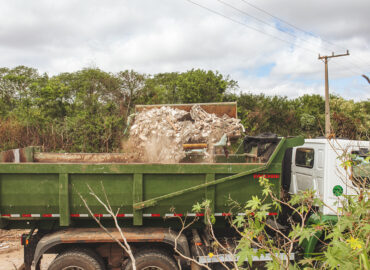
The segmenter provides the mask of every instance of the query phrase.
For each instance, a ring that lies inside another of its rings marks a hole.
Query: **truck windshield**
[[[354,184],[357,185],[369,187],[370,185],[370,154],[368,149],[364,148],[357,151],[352,151],[351,154],[351,158],[353,166],[352,167],[352,179],[354,180]]]

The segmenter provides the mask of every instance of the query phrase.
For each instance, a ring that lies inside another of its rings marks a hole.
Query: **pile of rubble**
[[[231,136],[240,136],[243,129],[239,119],[232,118],[226,115],[219,117],[214,114],[208,113],[198,105],[194,105],[189,112],[165,106],[144,111],[136,115],[134,124],[130,130],[129,144],[135,146],[135,150],[138,156],[138,160],[145,162],[177,163],[186,156],[183,144],[190,143],[208,143],[208,155],[213,149],[213,144],[219,141],[224,134]]]

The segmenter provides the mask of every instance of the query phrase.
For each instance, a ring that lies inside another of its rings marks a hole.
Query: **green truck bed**
[[[191,211],[193,205],[206,199],[212,200],[211,206],[217,218],[225,220],[224,216],[230,215],[230,198],[241,203],[250,199],[252,195],[261,195],[261,189],[257,180],[262,175],[272,180],[276,193],[280,194],[282,160],[286,149],[292,147],[303,144],[303,138],[281,138],[281,139],[267,163],[243,163],[163,164],[83,163],[42,163],[32,162],[10,163],[0,163],[0,227],[5,229],[18,228],[51,228],[67,226],[74,227],[92,227],[96,226],[80,198],[79,193],[86,199],[93,213],[109,226],[111,220],[104,209],[89,193],[89,185],[99,197],[104,198],[103,186],[110,204],[114,210],[118,211],[117,216],[120,222],[130,226],[170,224],[172,216],[192,216],[197,215]],[[29,153],[25,153],[26,160]],[[270,215],[277,214],[271,211]]]

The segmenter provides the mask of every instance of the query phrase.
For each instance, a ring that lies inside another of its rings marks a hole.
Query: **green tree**
[[[143,104],[174,104],[180,102],[179,97],[177,94],[177,84],[179,73],[175,72],[170,73],[160,73],[146,79],[143,97],[137,101]]]
[[[225,77],[217,71],[215,72],[211,71],[207,71],[199,69],[192,69],[192,70],[182,73],[178,76],[176,86],[177,86],[176,91],[179,102],[184,103],[194,103],[215,102],[219,102],[223,100],[223,97],[226,92],[237,87],[237,82],[233,80],[232,81],[229,77]]]
[[[0,68],[0,94],[1,102],[0,100],[1,107],[0,112],[3,116],[10,113],[13,109],[17,108],[23,111],[27,111],[30,106],[30,97],[33,85],[39,81],[41,77],[36,69],[23,66],[18,66],[12,69],[4,68]]]
[[[293,103],[296,117],[299,123],[300,134],[313,137],[323,135],[323,129],[325,125],[325,118],[324,120],[325,112],[325,102],[322,96],[318,95],[310,95],[306,94],[294,100]]]
[[[119,131],[124,129],[123,117],[120,113],[116,98],[117,89],[119,86],[117,78],[110,74],[95,68],[90,68],[72,73],[66,73],[61,75],[59,79],[68,87],[71,89],[70,99],[72,103],[64,120],[63,126],[67,148],[73,151],[99,152],[112,150],[118,147],[120,138]]]
[[[238,103],[238,115],[246,129],[246,132],[251,135],[267,132],[274,133],[285,136],[297,134],[297,120],[292,102],[285,97],[276,96],[270,97],[262,94],[256,95],[249,93],[247,94],[241,94],[235,97]],[[229,95],[226,100],[230,100]]]
[[[131,108],[140,97],[143,93],[143,90],[145,85],[146,75],[136,72],[132,70],[120,71],[116,76],[118,80],[118,87],[115,92],[115,96],[119,101],[119,105],[122,113],[124,113],[126,120],[131,111]]]
[[[337,137],[343,137],[351,139],[368,139],[368,132],[370,128],[370,101],[355,102],[352,100],[346,100],[341,97],[337,96],[332,96],[330,100],[331,114],[331,124],[334,131]]]

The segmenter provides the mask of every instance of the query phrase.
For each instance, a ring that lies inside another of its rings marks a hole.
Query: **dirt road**
[[[20,242],[21,236],[23,233],[27,233],[29,231],[19,230],[0,230],[0,270],[15,270],[22,265],[23,261],[23,247]],[[46,270],[53,259],[54,259],[55,255],[45,255],[42,261],[41,270]]]

